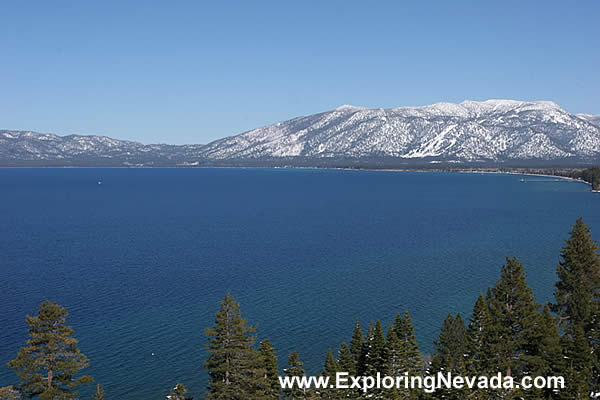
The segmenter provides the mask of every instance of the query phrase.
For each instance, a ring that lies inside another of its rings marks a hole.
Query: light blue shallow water
[[[494,283],[505,256],[517,256],[525,265],[538,301],[550,300],[561,245],[575,219],[580,216],[600,234],[600,194],[590,193],[587,184],[513,175],[312,170],[207,169],[0,169],[0,386],[14,383],[16,376],[6,365],[26,339],[25,315],[35,313],[43,300],[52,299],[67,307],[83,352],[92,360],[87,372],[103,384],[110,399],[161,399],[176,382],[183,381],[198,399],[206,387],[204,328],[212,325],[219,301],[228,289],[241,303],[244,314],[252,324],[259,324],[258,337],[271,339],[283,364],[290,350],[298,350],[310,373],[320,371],[327,349],[349,339],[356,316],[366,324],[376,318],[388,324],[397,312],[410,309],[421,347],[427,352],[447,312],[469,313],[478,293]]]

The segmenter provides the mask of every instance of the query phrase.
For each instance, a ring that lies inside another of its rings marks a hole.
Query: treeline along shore
[[[580,180],[591,185],[593,191],[600,191],[600,167],[592,167],[590,168],[546,168],[542,169],[522,168],[492,169],[476,169],[477,172],[500,172],[520,174],[526,174],[546,176],[554,176]]]
[[[428,168],[389,169],[369,168],[364,168],[370,170],[382,170],[416,172],[462,172],[485,173],[502,173],[545,176],[553,176],[583,181],[591,186],[593,191],[600,191],[600,167],[582,168],[563,168],[559,167],[545,168],[537,168],[525,167],[521,168],[511,167],[430,167]]]
[[[564,387],[516,388],[465,387],[459,388],[438,387],[432,392],[417,388],[374,389],[367,392],[356,388],[281,388],[279,376],[301,377],[306,374],[299,352],[291,352],[284,363],[277,359],[274,345],[266,338],[257,339],[256,328],[243,318],[239,303],[228,292],[222,301],[213,326],[206,330],[208,358],[203,363],[210,379],[203,398],[210,400],[234,400],[301,399],[305,400],[378,399],[396,400],[463,399],[489,400],[493,399],[564,400],[595,398],[600,391],[600,256],[598,243],[593,240],[590,229],[580,217],[572,227],[560,252],[560,261],[556,268],[557,280],[554,286],[554,301],[539,305],[528,282],[525,268],[517,258],[507,258],[495,285],[473,294],[475,300],[470,317],[449,314],[443,322],[431,356],[420,352],[409,310],[400,310],[392,324],[386,329],[379,320],[366,324],[367,328],[357,319],[347,341],[331,347],[324,357],[321,375],[335,380],[336,374],[344,372],[351,376],[433,376],[439,373],[461,376],[493,376],[499,374],[513,378],[558,376],[564,378]],[[8,364],[16,373],[15,384],[0,389],[0,399],[38,398],[45,400],[80,399],[78,387],[93,383],[93,377],[80,374],[89,364],[88,358],[79,351],[73,328],[67,325],[67,310],[55,302],[45,301],[36,316],[27,316],[29,339]],[[183,382],[174,383],[156,396],[172,400],[191,399]],[[96,383],[93,400],[124,399],[119,393],[105,393],[101,384]]]
[[[587,182],[592,185],[592,190],[596,191],[600,191],[600,167],[594,167],[578,171],[574,171],[571,177],[577,178]]]

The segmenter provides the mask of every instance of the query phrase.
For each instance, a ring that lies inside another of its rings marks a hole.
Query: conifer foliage
[[[564,332],[562,342],[569,370],[567,375],[570,379],[570,388],[582,388],[571,395],[580,397],[591,391],[600,392],[598,377],[600,370],[599,360],[600,344],[600,259],[598,242],[593,241],[590,230],[585,224],[582,218],[578,218],[571,231],[561,251],[561,260],[557,268],[558,281],[555,285],[555,303],[551,307],[558,315],[561,327]]]
[[[105,393],[102,385],[101,384],[97,384],[95,389],[93,399],[96,400],[104,400],[105,398]]]
[[[26,321],[29,328],[29,338],[25,347],[21,348],[16,358],[7,364],[14,369],[21,380],[20,391],[30,397],[39,396],[41,400],[69,399],[76,398],[77,394],[75,389],[82,384],[92,383],[93,379],[88,376],[74,377],[78,372],[89,365],[87,357],[80,352],[77,345],[78,341],[73,337],[74,331],[72,327],[66,325],[67,310],[53,301],[45,301],[41,305],[37,316],[27,316]]]
[[[166,400],[191,400],[191,398],[189,399],[184,396],[189,392],[183,383],[177,383],[171,390],[169,394],[166,396]]]
[[[431,371],[435,373],[440,372],[450,372],[457,375],[464,375],[467,371],[469,362],[468,358],[469,352],[469,344],[466,326],[459,312],[456,317],[449,314],[444,321],[441,331],[438,338],[434,343],[435,352],[431,364]]]
[[[459,313],[455,317],[449,314],[444,321],[438,338],[434,343],[435,354],[433,356],[429,371],[433,376],[439,373],[446,374],[450,373],[454,375],[463,376],[467,375],[468,367],[470,363],[469,356],[469,343],[467,331],[464,321]],[[461,390],[441,388],[435,394],[436,398],[447,399],[460,399],[469,397],[468,390],[464,389]]]
[[[387,356],[388,352],[387,351],[385,338],[382,326],[379,320],[374,324],[376,325],[370,324],[365,342],[363,343],[364,363],[363,369],[366,375],[375,376],[378,372],[385,373],[388,362]]]
[[[565,360],[562,352],[561,343],[558,327],[547,303],[541,312],[536,315],[535,329],[531,330],[528,335],[524,353],[522,358],[527,367],[527,374],[533,377],[540,376],[560,376],[565,374]],[[531,389],[526,393],[532,400],[537,398],[542,399],[551,399],[556,398],[554,389]]]
[[[326,358],[323,370],[321,374],[322,375],[330,378],[330,382],[335,382],[336,374],[339,370],[339,362],[334,358],[333,351],[329,348]],[[342,394],[340,390],[333,388],[323,388],[318,391],[320,399],[327,400],[336,400],[342,398],[341,395]]]
[[[300,377],[305,375],[304,364],[300,359],[298,352],[290,352],[288,359],[288,368],[284,369],[285,375],[289,377]],[[299,388],[297,385],[291,388],[287,388],[283,390],[283,400],[305,400],[310,399],[312,395],[311,391],[305,388]]]
[[[532,290],[527,284],[523,265],[515,258],[507,258],[506,263],[501,270],[501,276],[492,291],[492,296],[489,305],[491,319],[492,323],[491,330],[490,350],[492,357],[490,364],[494,366],[495,372],[501,372],[507,376],[523,376],[523,361],[521,357],[527,343],[527,334],[531,329],[535,329],[536,311],[539,307],[534,299]]]
[[[343,342],[340,347],[339,356],[338,367],[340,371],[347,372],[351,376],[356,376],[356,365],[352,356],[352,353],[346,342]]]
[[[239,305],[229,293],[227,293],[216,316],[214,328],[206,329],[206,335],[210,338],[207,347],[209,357],[205,364],[210,376],[207,398],[209,400],[240,400],[268,398],[267,394],[271,383],[267,380],[265,370],[261,367],[259,354],[254,348],[255,338],[254,333],[256,328],[248,325],[247,321],[242,317]]]
[[[280,386],[278,376],[279,375],[277,358],[274,347],[268,339],[265,340],[261,341],[259,347],[259,367],[263,369],[265,378],[267,383],[267,389],[265,394],[265,398],[274,399],[280,399]]]
[[[401,372],[411,375],[420,375],[423,371],[423,364],[411,317],[407,309],[403,314],[397,314],[393,327],[395,333],[399,340],[402,357],[402,363],[400,369]]]
[[[350,343],[350,351],[352,355],[354,362],[354,371],[358,376],[364,372],[364,355],[363,342],[364,340],[363,335],[363,331],[361,327],[359,319],[357,319],[353,330],[352,337]]]
[[[21,394],[18,390],[11,386],[8,386],[4,387],[0,387],[0,399],[3,400],[22,400],[22,397],[23,398]]]
[[[491,319],[488,305],[483,295],[480,293],[475,303],[470,321],[467,330],[467,335],[469,355],[469,372],[475,375],[484,375],[491,371],[491,367],[489,364],[490,354]]]

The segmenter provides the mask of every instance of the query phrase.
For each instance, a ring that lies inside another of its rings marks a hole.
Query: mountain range
[[[467,165],[588,165],[600,162],[600,116],[588,114],[571,114],[555,103],[546,101],[487,100],[482,102],[438,103],[426,106],[374,109],[345,105],[329,111],[288,120],[202,145],[144,144],[101,136],[73,135],[63,136],[25,131],[0,130],[0,166],[316,166],[337,167],[352,166],[375,167],[397,167],[438,164]]]

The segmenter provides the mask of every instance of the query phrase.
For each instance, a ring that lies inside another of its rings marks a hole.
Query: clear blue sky
[[[441,101],[483,100],[493,98],[555,101],[571,112],[600,113],[600,1],[450,1],[264,1],[138,1],[7,1],[0,4],[0,128],[33,130],[41,132],[99,134],[151,143],[204,143],[264,125],[349,104],[370,107],[418,106]]]

